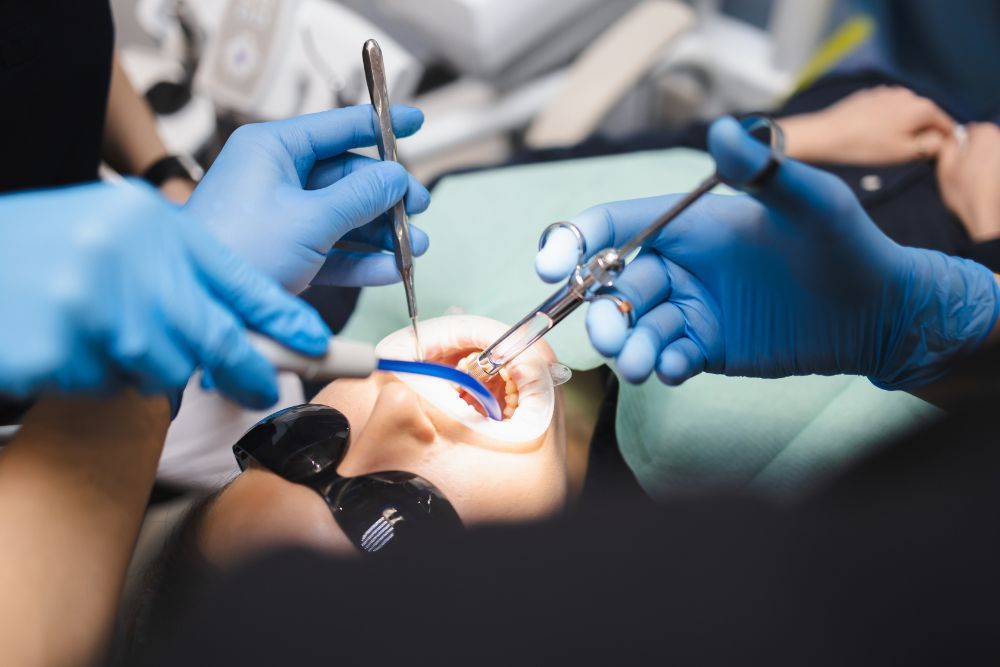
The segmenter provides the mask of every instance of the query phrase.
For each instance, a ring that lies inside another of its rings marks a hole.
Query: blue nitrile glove
[[[295,294],[311,284],[358,286],[389,284],[400,280],[392,254],[352,249],[332,249],[334,244],[342,240],[391,251],[391,234],[382,215],[404,196],[408,213],[425,211],[431,195],[398,164],[352,154],[348,150],[375,145],[374,113],[370,104],[240,127],[232,136],[191,197],[186,208],[204,221],[223,242]],[[421,111],[398,104],[391,109],[396,134],[403,138],[416,132],[424,121]],[[426,233],[412,229],[413,252],[419,256],[429,247]]]
[[[197,365],[209,370],[223,392],[247,406],[260,409],[276,402],[278,395],[274,368],[249,345],[245,328],[255,329],[306,354],[322,354],[330,334],[317,313],[224,247],[195,219],[162,199],[149,186],[128,182],[117,185],[99,184],[0,196],[0,386],[0,393],[22,398],[48,392],[106,392],[130,384],[147,393],[169,393],[183,388]]]
[[[862,374],[882,388],[915,388],[943,376],[956,358],[974,349],[994,327],[1000,305],[1000,290],[992,272],[978,264],[932,251],[901,247],[885,236],[870,220],[845,183],[831,175],[788,159],[762,188],[750,196],[714,196],[703,199],[665,228],[619,277],[615,293],[633,302],[638,318],[633,329],[609,299],[591,304],[586,321],[592,342],[599,353],[616,358],[619,371],[629,382],[641,382],[655,370],[662,381],[674,385],[702,371],[738,376],[771,377],[805,374]],[[661,197],[608,204],[589,209],[574,220],[585,236],[590,253],[626,240],[668,208],[677,197]],[[766,162],[769,149],[750,137],[733,118],[723,118],[711,126],[708,145],[722,175],[729,183],[742,184]],[[551,281],[566,277],[577,253],[575,239],[567,230],[555,231],[535,262],[540,276]]]

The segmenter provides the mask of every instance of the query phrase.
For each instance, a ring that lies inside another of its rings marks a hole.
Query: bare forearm
[[[0,664],[79,665],[91,663],[104,644],[111,629],[125,573],[149,495],[169,419],[169,406],[164,398],[142,398],[130,392],[109,400],[49,399],[39,403],[28,416],[24,425],[0,459],[0,534],[4,545],[0,558]]]
[[[778,123],[783,131],[785,143],[785,150],[788,156],[794,159],[811,163],[818,163],[825,162],[832,152],[829,143],[833,131],[829,127],[824,130],[817,114],[802,114],[778,119]]]
[[[141,175],[160,159],[168,155],[168,150],[159,135],[155,118],[145,99],[133,88],[116,54],[113,68],[104,139],[104,158],[118,173]],[[186,203],[196,184],[187,178],[170,178],[160,185],[161,195],[178,204]]]
[[[116,54],[113,67],[104,138],[104,157],[111,167],[122,174],[141,174],[158,160],[169,153],[159,136],[154,116],[145,99],[133,88]]]

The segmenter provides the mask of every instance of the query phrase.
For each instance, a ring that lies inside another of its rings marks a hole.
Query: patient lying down
[[[543,341],[508,365],[509,380],[490,383],[508,416],[501,422],[489,420],[463,399],[454,387],[437,379],[406,375],[378,374],[364,380],[338,380],[325,387],[311,403],[335,407],[350,423],[350,441],[336,471],[341,476],[354,478],[384,471],[403,471],[427,480],[450,503],[464,525],[539,519],[561,509],[568,495],[562,408],[547,368],[556,359]],[[289,481],[255,463],[195,512],[197,527],[185,530],[206,562],[219,568],[263,550],[285,545],[300,545],[346,554],[358,552],[331,513],[331,503],[313,488]],[[500,322],[462,315],[426,321],[420,325],[426,359],[454,365],[471,353],[479,351],[506,329]],[[412,339],[406,329],[384,339],[377,348],[383,357],[413,358]]]
[[[498,423],[485,417],[446,382],[420,376],[377,374],[365,380],[338,380],[325,387],[311,402],[318,407],[291,408],[281,414],[318,412],[349,423],[350,436],[340,461],[328,471],[337,479],[329,488],[371,480],[380,485],[380,472],[395,471],[425,480],[435,493],[425,504],[460,525],[537,520],[560,510],[567,501],[568,486],[562,405],[549,374],[549,364],[555,360],[550,348],[542,341],[508,365],[509,379],[490,384],[509,417]],[[138,601],[132,636],[140,640],[186,612],[188,596],[199,588],[205,575],[270,549],[300,545],[349,556],[385,546],[390,528],[400,530],[399,517],[376,493],[376,521],[361,540],[340,511],[348,504],[325,488],[289,481],[268,469],[261,461],[253,460],[227,487],[195,504],[147,575],[144,597]],[[465,316],[434,319],[420,324],[426,359],[455,365],[470,353],[480,351],[507,328],[501,323],[483,318]],[[377,346],[380,356],[406,359],[414,355],[409,330],[388,336]],[[263,426],[266,437],[303,426]],[[359,502],[371,510],[371,497]],[[253,428],[239,443],[246,443],[254,432]],[[339,414],[320,406],[333,406]]]

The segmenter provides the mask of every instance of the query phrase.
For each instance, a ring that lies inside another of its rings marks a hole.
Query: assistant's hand
[[[942,196],[946,204],[961,220],[974,241],[983,242],[1000,237],[1000,127],[992,123],[973,123],[965,126],[966,140],[960,141],[954,137],[950,138],[941,149],[937,165],[937,176]]]
[[[295,294],[312,283],[351,286],[392,284],[400,279],[391,254],[332,248],[340,240],[391,250],[391,234],[381,219],[369,225],[405,196],[408,213],[424,211],[429,203],[429,193],[398,164],[351,154],[348,150],[375,145],[372,106],[365,105],[324,112],[273,122],[245,125],[234,133],[189,200],[186,208],[204,221],[223,242]],[[396,134],[403,138],[416,132],[424,121],[421,111],[398,104],[391,109]],[[411,236],[415,254],[422,254],[428,247],[427,235],[415,228]]]
[[[846,185],[836,177],[788,159],[755,196],[716,196],[703,199],[662,231],[621,274],[614,292],[633,303],[638,319],[633,329],[608,299],[591,304],[586,322],[595,349],[616,360],[621,374],[632,383],[644,380],[655,370],[662,381],[675,385],[702,371],[740,376],[771,377],[805,374],[862,374],[884,388],[914,388],[943,376],[956,357],[976,347],[993,328],[1000,305],[1000,291],[992,273],[978,264],[932,251],[900,247],[881,233],[867,216]],[[574,220],[584,234],[591,252],[624,242],[670,206],[674,196],[613,203],[588,210]],[[769,151],[729,118],[715,122],[709,133],[709,146],[722,176],[730,183],[743,183],[765,163]],[[542,277],[552,281],[566,276],[573,265],[577,245],[568,230],[556,230],[536,259],[536,268]]]
[[[936,156],[946,139],[952,134],[955,122],[931,100],[902,87],[879,86],[858,91],[820,111],[783,118],[779,122],[785,132],[787,153],[793,158],[813,163],[872,165],[902,163]]]
[[[197,365],[206,368],[224,393],[248,406],[262,409],[278,399],[274,368],[249,345],[245,328],[255,329],[307,354],[322,354],[330,334],[317,313],[225,248],[195,219],[160,198],[152,188],[135,182],[116,185],[98,184],[0,197],[0,360],[0,393],[24,398],[47,392],[107,392],[124,385],[135,385],[147,393],[168,393],[183,388]]]

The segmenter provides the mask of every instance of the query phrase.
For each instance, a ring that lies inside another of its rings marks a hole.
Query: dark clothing
[[[861,0],[862,6],[873,15],[877,25],[877,36],[890,65],[922,85],[941,93],[934,97],[945,97],[954,102],[954,117],[963,122],[974,120],[1000,121],[1000,4],[995,0],[965,0],[959,6],[937,0]]]
[[[0,0],[0,133],[0,192],[71,184],[97,179],[113,58],[114,30],[109,0]]]
[[[958,414],[921,434],[881,451],[797,504],[776,504],[748,495],[678,497],[661,504],[609,495],[564,517],[535,525],[481,528],[456,541],[410,545],[406,551],[367,560],[340,560],[303,552],[280,553],[243,568],[206,589],[182,621],[183,630],[159,646],[146,665],[236,665],[421,664],[450,665],[675,665],[679,664],[902,665],[996,664],[1000,658],[995,600],[1000,596],[1000,532],[996,520],[1000,499],[1000,434],[994,413],[999,400],[1000,356],[995,352],[975,360],[981,374]]]

